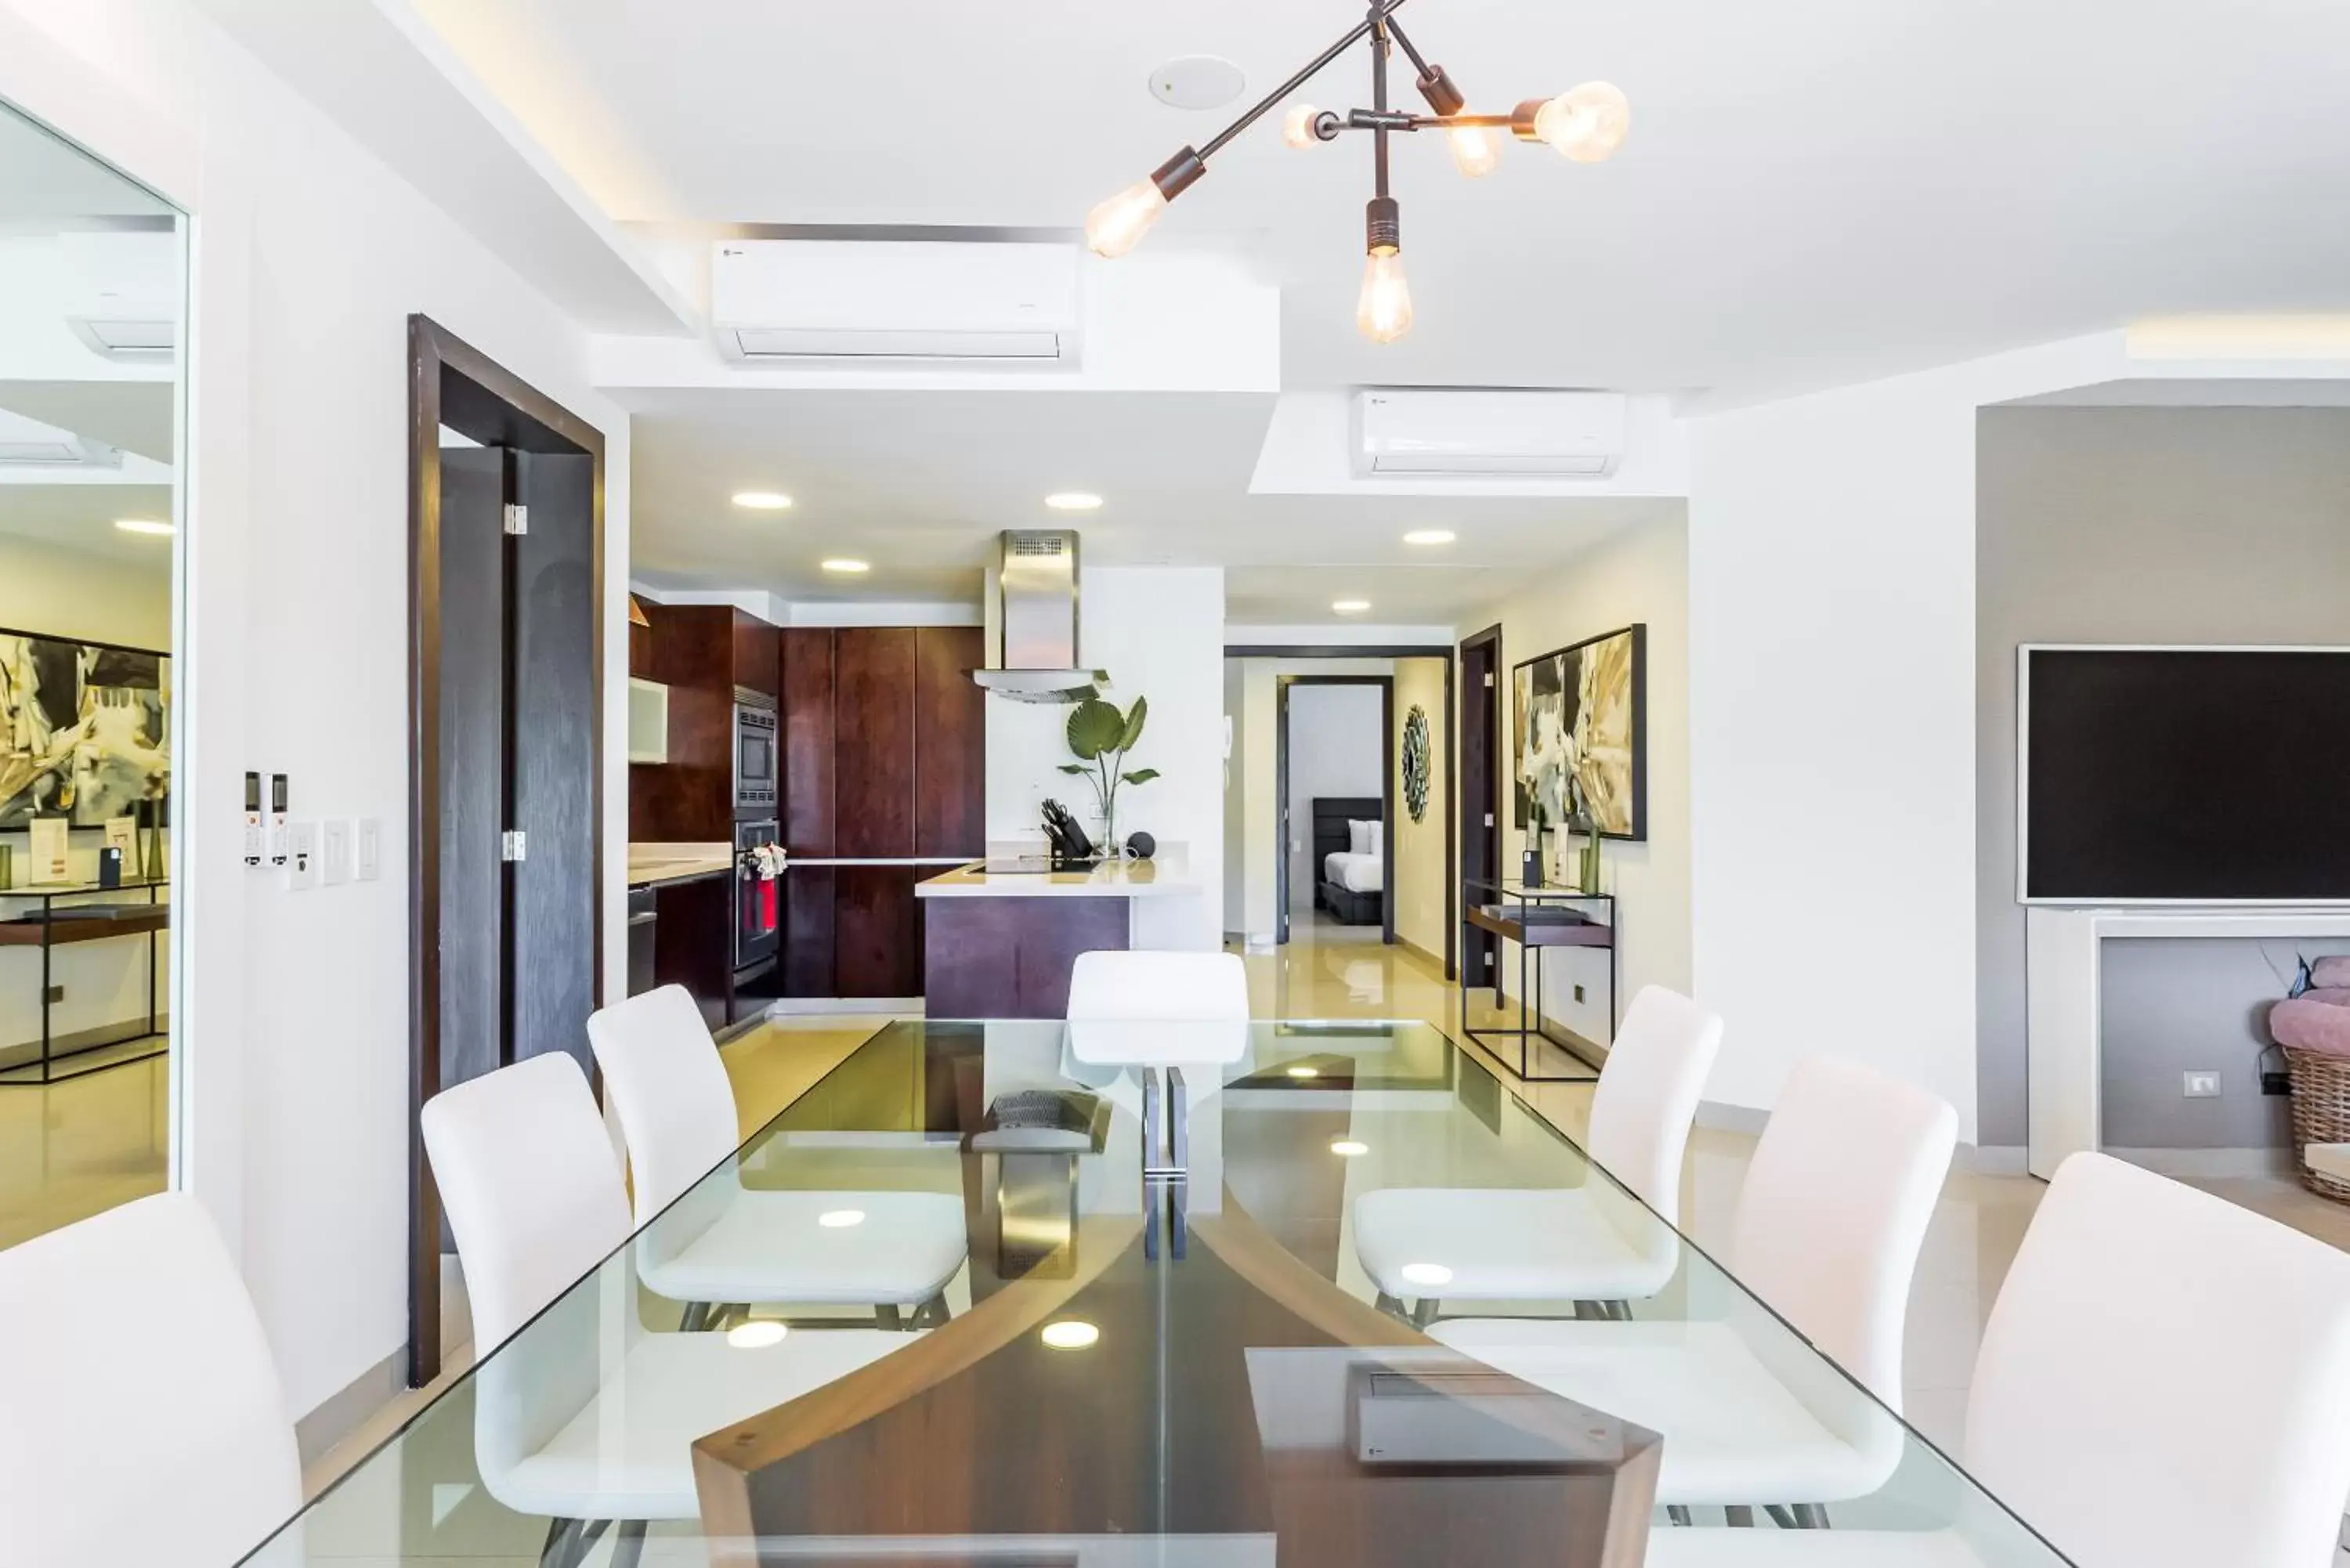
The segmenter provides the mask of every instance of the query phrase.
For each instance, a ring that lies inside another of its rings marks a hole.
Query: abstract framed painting
[[[1515,826],[1523,830],[1537,809],[1544,824],[1556,826],[1586,811],[1597,821],[1603,837],[1637,841],[1646,840],[1646,625],[1634,624],[1516,664],[1513,669],[1513,770]]]
[[[170,656],[159,652],[0,628],[0,830],[23,830],[35,816],[64,816],[73,828],[102,828],[110,819],[140,815],[145,803],[166,801],[172,782],[169,742]]]

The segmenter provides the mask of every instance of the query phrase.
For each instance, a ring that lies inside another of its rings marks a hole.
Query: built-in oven
[[[733,732],[734,753],[733,784],[734,813],[738,818],[764,819],[775,816],[779,797],[778,714],[774,700],[745,688],[735,689]]]
[[[773,820],[738,822],[735,830],[733,890],[734,909],[733,966],[739,981],[746,971],[771,967],[780,950],[782,918],[782,876],[764,867],[759,848],[780,843],[779,823]]]

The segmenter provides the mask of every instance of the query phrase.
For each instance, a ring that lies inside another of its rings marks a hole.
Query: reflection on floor
[[[1379,923],[1350,924],[1342,922],[1328,911],[1318,908],[1305,908],[1294,910],[1291,918],[1292,940],[1312,941],[1324,944],[1357,943],[1383,944],[1385,939],[1383,927]]]
[[[0,1247],[6,1247],[165,1188],[168,1153],[168,1062],[164,1056],[152,1057],[46,1085],[0,1085]]]

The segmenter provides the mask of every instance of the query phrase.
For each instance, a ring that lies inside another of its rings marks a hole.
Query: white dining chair
[[[1441,1301],[1544,1301],[1598,1303],[1612,1314],[1624,1303],[1654,1295],[1669,1283],[1679,1262],[1676,1234],[1682,1167],[1690,1127],[1723,1033],[1721,1018],[1685,997],[1654,984],[1641,989],[1625,1015],[1594,1091],[1586,1150],[1591,1159],[1640,1201],[1627,1202],[1598,1176],[1569,1189],[1390,1189],[1362,1194],[1353,1205],[1353,1234],[1357,1258],[1388,1308],[1416,1298],[1415,1321],[1432,1322]]]
[[[908,1334],[839,1328],[755,1339],[743,1334],[646,1334],[636,1314],[637,1280],[626,1266],[598,1267],[627,1241],[630,1213],[619,1164],[582,1071],[569,1055],[550,1052],[473,1079],[434,1096],[421,1111],[422,1136],[467,1283],[481,1366],[474,1379],[476,1461],[483,1485],[505,1508],[552,1521],[543,1561],[550,1568],[577,1568],[606,1528],[617,1522],[614,1568],[635,1563],[647,1521],[698,1518],[691,1446],[697,1439],[827,1384],[910,1343]]]
[[[194,1197],[168,1192],[139,1199],[0,1251],[0,1561],[88,1568],[144,1568],[151,1563],[236,1563],[295,1514],[304,1501],[296,1443],[275,1365],[256,1312],[218,1231]]]
[[[936,1191],[744,1188],[732,1161],[739,1144],[737,1106],[722,1059],[696,1003],[683,988],[671,984],[602,1009],[588,1019],[588,1034],[628,1147],[643,1282],[656,1294],[687,1304],[687,1328],[714,1323],[713,1307],[765,1305],[852,1305],[872,1309],[885,1327],[902,1324],[901,1308],[942,1319],[945,1288],[962,1265],[968,1246],[964,1206],[959,1194]]]
[[[1078,954],[1073,964],[1066,1012],[1069,1053],[1077,1065],[1230,1066],[1242,1061],[1250,1047],[1250,1008],[1245,964],[1238,955],[1222,952],[1153,950],[1095,950]]]
[[[2061,1165],[2000,1291],[1976,1362],[1963,1443],[1966,1469],[2078,1568],[2320,1568],[2334,1560],[2350,1460],[2350,1254],[2219,1198],[2101,1155],[2081,1153]],[[2010,1550],[1976,1551],[1962,1530],[1914,1534],[1843,1530],[1808,1538],[1791,1532],[1695,1529],[1658,1532],[1649,1547],[1649,1568],[1767,1568],[1868,1563],[1873,1568],[1995,1568],[2035,1559]]]
[[[1823,1505],[1873,1494],[1893,1475],[1905,1446],[1899,1423],[1782,1329],[1750,1309],[1707,1321],[1575,1322],[1501,1318],[1455,1320],[1434,1326],[1432,1336],[1519,1377],[1664,1435],[1657,1501],[1668,1506],[1768,1507],[1792,1523],[1817,1523]],[[1794,1066],[1752,1158],[1734,1218],[1728,1257],[1735,1277],[1812,1345],[1898,1411],[1907,1302],[1918,1259],[1956,1146],[1957,1113],[1944,1099],[1857,1064],[1814,1054]]]

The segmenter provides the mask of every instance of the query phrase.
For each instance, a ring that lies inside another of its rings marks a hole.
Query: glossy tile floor
[[[169,1118],[167,1059],[160,1055],[46,1085],[0,1084],[0,1249],[164,1189],[167,1172]]]

